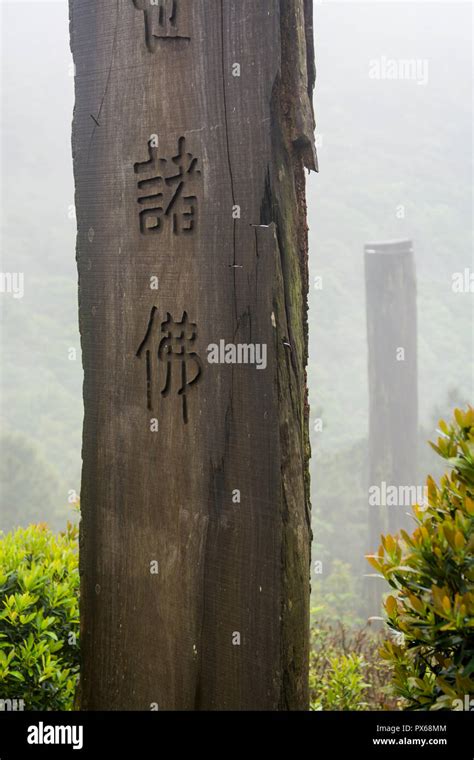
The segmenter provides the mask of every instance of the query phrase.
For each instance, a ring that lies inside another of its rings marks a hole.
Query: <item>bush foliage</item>
[[[396,536],[384,536],[377,555],[368,558],[375,569],[383,575],[395,592],[384,601],[388,624],[399,639],[386,641],[381,651],[382,657],[393,666],[393,690],[402,700],[406,709],[461,709],[467,696],[474,696],[474,409],[470,407],[465,412],[456,408],[453,422],[449,425],[443,421],[439,422],[440,436],[436,444],[431,444],[437,453],[447,461],[451,471],[442,477],[439,486],[429,476],[427,480],[428,503],[414,507],[417,526],[412,535],[402,530]]]
[[[379,651],[384,639],[380,631],[374,631],[368,624],[362,627],[336,622],[317,616],[311,632],[310,671],[310,710],[349,711],[397,709],[397,701],[388,694],[387,686],[391,670],[389,663],[380,658]]]
[[[24,699],[25,710],[67,710],[72,708],[79,668],[79,576],[77,564],[77,527],[69,525],[64,533],[55,535],[44,525],[32,525],[0,537],[0,700]]]

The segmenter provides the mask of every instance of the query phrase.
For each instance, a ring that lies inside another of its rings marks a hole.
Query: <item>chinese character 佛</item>
[[[192,233],[195,227],[197,205],[196,184],[202,173],[198,168],[198,159],[186,151],[186,141],[184,136],[178,139],[178,153],[170,159],[158,158],[158,148],[153,146],[151,139],[148,144],[149,157],[147,161],[136,163],[134,167],[135,173],[139,175],[153,175],[137,181],[138,196],[137,201],[141,209],[139,213],[140,232],[145,235],[160,233],[166,224],[170,225],[174,234]]]
[[[182,402],[182,413],[184,424],[188,422],[187,391],[198,382],[202,372],[202,366],[200,358],[194,350],[194,344],[197,336],[195,323],[189,321],[188,314],[184,312],[180,321],[174,321],[168,312],[165,321],[160,324],[158,331],[157,308],[153,306],[145,336],[136,354],[138,358],[145,356],[146,368],[147,405],[149,410],[154,409],[155,379],[159,379],[159,372],[160,366],[164,367],[164,381],[159,391],[161,397],[165,398],[171,395],[175,389]]]

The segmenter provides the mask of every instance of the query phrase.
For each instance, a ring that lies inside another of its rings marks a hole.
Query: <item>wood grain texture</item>
[[[81,627],[83,662],[80,692],[81,709],[217,709],[306,709],[307,699],[310,522],[309,517],[306,363],[307,235],[304,194],[304,164],[315,169],[311,92],[314,81],[310,25],[311,5],[307,0],[183,0],[152,8],[143,0],[70,0],[71,44],[76,68],[73,146],[78,234],[79,309],[84,371],[83,474],[81,496]],[[243,364],[208,364],[206,348],[221,341],[234,344],[267,344],[267,369]],[[166,319],[179,322],[187,314],[185,350],[198,356],[185,361],[186,379],[181,374],[183,362],[166,353],[180,342],[166,339]],[[158,419],[159,432],[151,432],[150,419]],[[159,574],[149,572],[152,561],[159,562]],[[149,288],[152,277],[158,277],[159,290]],[[241,492],[241,503],[232,502],[235,489]],[[233,76],[234,63],[240,63],[240,77]],[[158,135],[157,149],[148,144]]]

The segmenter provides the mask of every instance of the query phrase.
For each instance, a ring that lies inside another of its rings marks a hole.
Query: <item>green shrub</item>
[[[341,622],[337,624],[328,619],[318,619],[312,627],[310,659],[310,702],[312,710],[351,711],[397,709],[397,701],[387,696],[386,684],[390,674],[390,665],[380,658],[379,651],[383,638],[380,631],[374,631],[369,625],[348,627]]]
[[[329,670],[330,676],[322,685],[321,696],[314,709],[341,711],[353,711],[367,709],[367,703],[363,700],[364,692],[368,687],[363,678],[364,660],[360,655],[352,654],[347,655],[343,654],[328,657]]]
[[[413,534],[409,535],[403,530],[396,536],[384,536],[377,555],[368,558],[374,568],[383,575],[395,592],[386,599],[385,607],[390,628],[399,635],[399,641],[388,640],[381,651],[382,656],[394,667],[393,687],[396,694],[403,698],[405,709],[463,709],[467,697],[474,697],[474,410],[470,407],[464,412],[456,408],[453,424],[439,423],[440,435],[437,444],[431,444],[437,453],[446,460],[451,468],[450,474],[442,476],[439,488],[430,476],[427,481],[428,504],[414,507],[417,526]]]
[[[79,576],[77,564],[77,527],[69,525],[64,533],[55,536],[45,525],[32,525],[0,537],[0,700],[23,699],[25,710],[67,710],[72,708],[79,668]]]

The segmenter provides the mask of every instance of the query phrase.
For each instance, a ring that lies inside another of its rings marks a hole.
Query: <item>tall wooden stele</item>
[[[366,295],[367,315],[369,372],[369,486],[417,487],[417,441],[418,425],[416,276],[412,243],[407,239],[366,244],[365,249]],[[369,506],[369,540],[371,553],[377,550],[382,532],[396,533],[400,528],[412,527],[409,519],[410,505]],[[380,614],[380,595],[377,590],[373,596],[374,613]],[[370,588],[375,589],[376,583],[371,583]]]
[[[79,307],[84,369],[84,419],[81,539],[80,543],[82,668],[79,702],[82,709],[183,710],[226,709],[305,709],[307,701],[310,528],[308,478],[308,414],[305,369],[307,358],[307,238],[304,167],[316,169],[311,98],[314,81],[312,0],[70,0],[71,38],[76,78],[73,144],[78,234]]]

